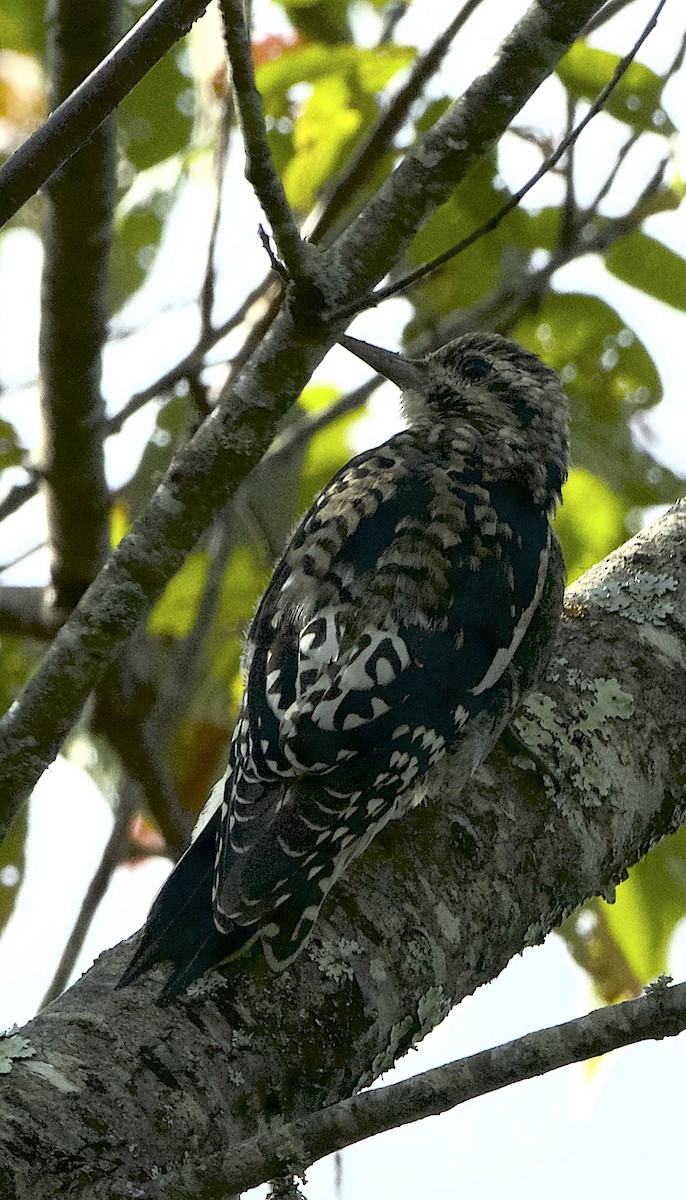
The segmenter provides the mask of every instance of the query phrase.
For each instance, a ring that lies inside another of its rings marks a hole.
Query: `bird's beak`
[[[427,384],[425,364],[419,361],[407,359],[397,353],[373,345],[347,335],[342,335],[339,339],[339,343],[350,352],[365,362],[376,371],[395,384],[403,391],[425,391]]]

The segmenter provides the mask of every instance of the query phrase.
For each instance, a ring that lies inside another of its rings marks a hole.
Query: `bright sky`
[[[453,1113],[380,1138],[345,1153],[341,1196],[349,1200],[473,1197],[544,1198],[553,1191],[557,1200],[622,1192],[629,1197],[675,1185],[682,1176],[682,1079],[686,1073],[686,1038],[655,1045],[650,1043],[612,1055],[593,1073],[582,1067],[568,1069],[466,1105]],[[0,1026],[28,1019],[50,981],[83,894],[112,825],[108,807],[87,775],[72,763],[59,760],[42,779],[32,802],[27,873],[13,920],[0,943],[0,979],[12,980],[0,993]],[[382,1082],[387,1082],[586,1011],[591,1005],[586,979],[553,935],[544,946],[525,952],[493,983],[465,1002]],[[200,178],[191,183],[175,217],[184,253],[172,227],[160,270],[140,301],[149,323],[143,333],[123,341],[107,355],[105,387],[113,409],[167,366],[169,344],[180,354],[193,343],[195,330],[184,307],[154,318],[158,305],[186,301],[196,294],[205,256],[187,243],[198,219],[187,221],[188,207],[209,203]],[[589,259],[564,269],[555,285],[602,295],[635,326],[658,363],[665,383],[665,401],[651,418],[663,460],[686,475],[686,449],[683,437],[683,369],[680,349],[686,336],[685,317],[638,295],[606,274],[597,260]],[[40,249],[32,234],[15,232],[0,242],[0,360],[7,383],[35,377]],[[100,951],[137,929],[168,867],[158,859],[130,871],[119,871],[93,923],[76,971],[79,975]],[[498,6],[492,1],[481,6],[442,72],[454,91],[487,63],[499,41],[498,18],[509,24],[527,7],[524,2]],[[234,207],[221,236],[221,260],[231,263],[231,287],[253,285],[255,211],[245,190],[241,216]],[[657,70],[664,69],[681,37],[684,7],[671,0],[640,57]],[[414,1],[396,36],[428,44],[454,11],[454,4],[424,4]],[[353,449],[387,437],[399,421],[396,392],[388,385],[376,395]],[[41,502],[37,499],[1,531],[0,563],[39,540]],[[111,483],[122,482],[153,414],[141,413],[107,448]],[[405,301],[395,301],[358,319],[352,328],[358,336],[395,346]],[[624,51],[632,44],[653,6],[639,0],[596,38],[596,43]],[[589,186],[607,160],[612,121],[600,116],[583,136],[578,159],[587,165]],[[559,105],[554,83],[531,102],[519,120],[560,131]],[[338,349],[320,367],[317,378],[353,386],[365,376],[365,368]],[[686,234],[681,217],[667,214],[649,222],[648,231],[686,256]],[[510,137],[503,149],[502,169],[509,183],[519,184],[536,165]],[[335,1197],[333,1161],[328,1159],[308,1174],[307,1194],[313,1200]],[[33,440],[37,420],[33,390],[2,410]],[[46,576],[45,555],[35,555],[6,576],[7,583],[41,582]],[[667,90],[667,107],[679,127],[686,128],[686,97],[682,76]],[[264,0],[257,0],[258,29],[278,29],[282,17]],[[686,934],[678,934],[672,973],[684,977]],[[532,196],[536,206],[556,197],[556,181],[544,181]],[[224,279],[218,289],[218,310],[226,316],[230,300]]]

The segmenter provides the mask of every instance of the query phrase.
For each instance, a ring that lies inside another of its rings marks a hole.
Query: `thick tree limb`
[[[537,776],[514,763],[499,748],[488,762],[488,779],[455,794],[456,760],[431,780],[429,803],[380,835],[331,895],[312,946],[290,972],[276,977],[258,966],[236,965],[227,980],[212,972],[194,988],[194,995],[165,1010],[153,1006],[164,972],[160,969],[131,989],[112,991],[130,947],[107,952],[79,983],[21,1031],[20,1052],[0,1087],[0,1198],[46,1200],[62,1193],[100,1197],[211,1197],[255,1183],[254,1168],[239,1178],[230,1150],[264,1134],[264,1180],[284,1166],[295,1172],[311,1154],[288,1126],[339,1102],[380,1074],[442,1019],[452,1005],[497,974],[522,947],[536,943],[579,902],[616,882],[652,843],[682,822],[686,811],[683,717],[686,695],[686,501],[586,575],[568,594],[568,608],[544,690],[531,698],[521,732],[552,764],[564,790],[550,799]],[[331,1113],[310,1125],[320,1138]],[[501,1083],[520,1077],[506,1067]]]
[[[150,503],[58,635],[38,671],[0,725],[0,829],[5,829],[11,816],[55,754],[92,687],[96,685],[117,645],[133,631],[204,529],[270,443],[277,420],[300,390],[340,330],[321,326],[315,313],[297,327],[286,305],[239,380],[176,459]],[[507,40],[491,70],[478,79],[413,149],[339,241],[323,254],[319,277],[331,313],[372,288],[398,258],[421,222],[446,198],[471,164],[502,131],[565,51],[584,22],[598,7],[596,0],[537,0]]]

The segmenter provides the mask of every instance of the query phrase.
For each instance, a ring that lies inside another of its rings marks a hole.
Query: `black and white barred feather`
[[[494,334],[469,334],[414,362],[345,337],[342,343],[401,386],[408,428],[379,447],[357,456],[333,478],[298,526],[258,608],[249,636],[245,665],[247,682],[226,772],[200,818],[193,843],[161,890],[122,984],[130,982],[157,962],[170,960],[175,966],[161,998],[171,999],[211,965],[235,957],[259,939],[268,964],[276,971],[287,967],[304,947],[329,889],[381,828],[423,799],[428,772],[449,751],[460,755],[465,778],[478,767],[541,672],[561,608],[564,571],[559,545],[549,523],[567,473],[568,410],[558,376],[532,354]]]

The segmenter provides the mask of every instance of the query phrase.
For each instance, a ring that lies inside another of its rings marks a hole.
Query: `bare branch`
[[[581,37],[586,38],[592,33],[605,24],[620,12],[634,2],[634,0],[608,0],[598,13],[589,20],[584,28],[581,32]]]
[[[201,340],[212,332],[212,312],[214,303],[216,275],[215,252],[222,211],[222,191],[233,124],[233,108],[229,95],[224,102],[219,128],[219,135],[214,157],[215,190],[214,197],[214,207],[204,276],[199,299],[199,304],[201,323],[200,334]]]
[[[244,15],[243,0],[220,0],[225,39],[231,66],[233,91],[244,141],[246,158],[246,175],[270,224],[279,254],[289,275],[297,286],[306,288],[313,283],[313,252],[302,240],[286,197],[285,191],[274,165],[267,139],[261,95],[256,85],[252,61],[250,39]]]
[[[64,949],[54,977],[45,994],[39,1008],[40,1012],[63,992],[68,982],[98,907],[108,888],[112,875],[123,859],[128,845],[128,826],[137,806],[137,789],[126,779],[119,795],[114,818],[114,824],[97,869],[88,887],[71,934]]]
[[[14,485],[0,503],[0,522],[19,510],[25,503],[35,495],[38,490],[39,482],[34,474],[27,482]]]
[[[190,28],[207,6],[209,0],[156,0],[152,7],[120,42],[116,48],[48,117],[44,124],[22,144],[0,169],[0,228],[4,225],[25,202],[41,188],[55,171],[80,149],[105,119],[155,64]]]
[[[281,291],[280,285],[272,282],[268,289],[262,284],[252,291],[232,316],[215,328],[209,328],[202,332],[196,344],[186,355],[148,386],[133,394],[120,410],[105,421],[105,432],[107,437],[117,434],[123,427],[126,421],[146,405],[173,389],[177,384],[189,379],[203,368],[205,356],[221,339],[247,319],[254,309],[255,324],[259,326],[265,311],[269,311],[273,300]],[[40,477],[37,472],[27,483],[15,485],[0,504],[0,522],[11,516],[36,494],[40,485]]]
[[[428,275],[455,258],[476,242],[495,229],[509,213],[516,208],[527,193],[554,167],[564,154],[577,140],[590,121],[602,110],[605,102],[633,61],[641,46],[655,26],[666,0],[659,0],[657,7],[632,48],[619,62],[612,77],[599,93],[585,116],[561,141],[555,151],[545,158],[540,167],[530,178],[494,215],[449,249],[387,287],[379,289],[358,303],[349,305],[340,314],[345,317],[350,317],[368,307],[373,307],[386,300],[405,291]]]
[[[1,586],[0,591],[0,632],[41,639],[53,637],[62,622],[62,617],[51,607],[46,606],[45,589],[41,587]],[[34,553],[36,548],[32,547],[30,553]]]
[[[341,179],[336,182],[328,198],[319,203],[305,224],[305,230],[311,242],[317,243],[321,241],[365,181],[405,121],[412,105],[421,93],[427,82],[436,72],[455,38],[482,0],[467,0],[459,12],[426,52],[415,63],[406,81],[394,96],[385,112],[380,115],[374,127],[347,167]]]

